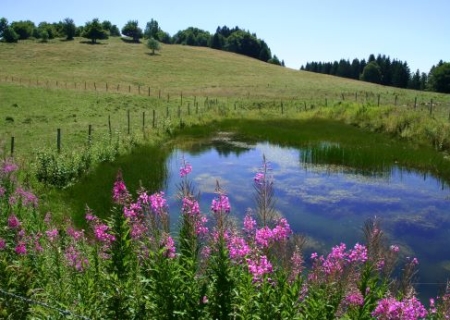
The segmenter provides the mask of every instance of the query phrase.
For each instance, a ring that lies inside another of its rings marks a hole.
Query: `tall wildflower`
[[[119,171],[117,175],[116,180],[113,187],[113,192],[112,196],[114,203],[121,205],[125,205],[130,198],[130,195],[123,180],[122,173]]]

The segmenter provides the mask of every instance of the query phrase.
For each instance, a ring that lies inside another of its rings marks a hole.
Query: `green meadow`
[[[267,141],[280,145],[310,148],[304,153],[305,162],[343,165],[371,171],[397,164],[439,177],[443,182],[450,183],[450,95],[399,89],[276,66],[227,52],[189,46],[165,45],[153,56],[143,43],[133,44],[114,37],[92,46],[79,38],[72,41],[51,40],[48,44],[25,40],[14,44],[0,43],[0,124],[1,166],[0,205],[2,226],[0,241],[0,279],[6,288],[0,288],[0,316],[64,319],[68,317],[135,319],[147,318],[170,319],[254,318],[269,319],[370,319],[382,313],[378,307],[385,303],[401,303],[400,309],[415,311],[422,319],[428,313],[415,297],[413,283],[417,259],[407,260],[401,268],[404,276],[398,282],[392,279],[400,248],[386,244],[377,219],[367,222],[363,229],[367,247],[357,244],[354,248],[334,247],[327,258],[312,257],[311,271],[304,270],[306,258],[301,258],[304,239],[292,233],[285,219],[276,219],[272,206],[273,186],[264,158],[263,169],[254,178],[254,195],[258,207],[255,220],[249,215],[244,222],[247,234],[240,238],[233,233],[238,229],[228,219],[229,208],[228,198],[218,186],[209,217],[214,226],[209,232],[196,204],[195,190],[186,176],[192,169],[184,162],[179,194],[183,202],[179,234],[170,231],[164,195],[158,193],[167,174],[165,161],[173,148],[188,149],[194,141],[209,138],[220,132],[234,133],[245,140]],[[429,306],[429,319],[435,319],[434,314],[447,314],[450,308],[447,298]],[[250,235],[270,231],[273,239],[262,245]],[[147,178],[145,186],[151,196],[142,192],[134,202],[143,175]],[[246,249],[246,253],[231,258],[231,252]],[[331,272],[325,271],[325,262],[336,266]],[[86,203],[94,210],[85,216]],[[16,180],[16,162],[20,169]],[[115,178],[120,168],[123,175]]]

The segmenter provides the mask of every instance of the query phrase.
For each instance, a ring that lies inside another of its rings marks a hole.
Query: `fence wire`
[[[51,306],[43,302],[38,301],[34,300],[6,291],[1,288],[0,289],[0,293],[5,296],[11,297],[28,303],[38,305],[43,307],[49,309],[59,312],[61,315],[66,316],[70,316],[81,319],[86,320],[91,320],[91,318],[76,314],[68,310],[59,308],[57,307]]]

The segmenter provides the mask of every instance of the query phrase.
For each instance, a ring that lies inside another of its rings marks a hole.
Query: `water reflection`
[[[254,207],[252,192],[253,177],[261,164],[264,154],[270,163],[275,181],[276,208],[288,219],[294,231],[306,235],[309,244],[308,251],[324,252],[343,241],[348,245],[363,241],[362,227],[366,220],[375,216],[381,218],[383,228],[392,243],[400,246],[404,255],[417,257],[420,262],[419,283],[444,283],[450,270],[450,248],[447,244],[450,222],[447,211],[449,190],[442,182],[431,176],[384,162],[373,154],[368,155],[357,151],[352,153],[336,144],[324,143],[302,149],[283,147],[267,143],[249,143],[236,141],[223,134],[214,140],[202,143],[190,149],[175,149],[168,160],[168,174],[167,195],[176,194],[180,161],[183,156],[194,168],[190,178],[202,194],[201,201],[202,211],[207,213],[214,194],[215,182],[219,181],[222,188],[229,194],[233,214],[242,219],[248,207]],[[438,287],[434,286],[419,286],[419,292],[436,295]],[[171,199],[171,206],[177,208],[176,199]],[[176,212],[172,220],[177,220]]]

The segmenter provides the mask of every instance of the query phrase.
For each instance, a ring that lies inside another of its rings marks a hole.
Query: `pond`
[[[400,246],[403,257],[417,257],[420,263],[416,288],[421,296],[435,296],[445,283],[450,271],[450,248],[447,244],[450,231],[450,219],[448,212],[450,191],[446,184],[435,177],[395,165],[383,167],[375,171],[363,170],[342,165],[318,163],[317,153],[335,153],[340,147],[333,143],[323,142],[311,148],[300,148],[284,147],[266,142],[247,143],[230,139],[227,134],[223,134],[200,146],[191,146],[191,150],[174,148],[167,161],[168,172],[165,194],[172,195],[168,204],[173,208],[180,208],[175,195],[180,181],[179,170],[183,158],[194,167],[189,177],[201,195],[202,212],[207,212],[215,194],[216,180],[229,196],[233,215],[241,222],[248,208],[255,208],[253,193],[253,178],[262,165],[263,156],[269,162],[275,185],[276,208],[289,222],[293,230],[306,236],[307,242],[305,257],[314,252],[327,253],[332,246],[345,242],[348,247],[364,240],[362,228],[367,219],[378,217],[390,243]],[[177,213],[172,212],[172,221],[178,218]]]
[[[179,169],[183,158],[192,165],[193,170],[189,177],[201,195],[202,212],[207,213],[215,193],[216,180],[229,196],[232,208],[232,216],[241,221],[248,208],[255,208],[253,197],[253,179],[265,156],[270,165],[274,181],[276,210],[286,218],[295,232],[303,234],[307,241],[305,259],[314,251],[327,255],[332,246],[345,242],[348,247],[364,241],[362,229],[365,221],[370,218],[379,217],[390,244],[400,245],[402,256],[417,257],[420,264],[416,288],[422,297],[435,297],[446,282],[450,269],[450,247],[448,241],[450,234],[450,218],[448,212],[450,193],[447,183],[450,179],[448,159],[433,150],[409,144],[332,121],[271,121],[235,121],[215,123],[210,127],[188,128],[177,134],[171,142],[163,145],[141,147],[111,163],[104,163],[79,183],[63,191],[63,197],[76,221],[82,223],[86,204],[99,216],[107,216],[111,203],[111,189],[119,168],[130,191],[135,191],[142,185],[150,192],[164,190],[169,199],[172,225],[177,226],[180,204],[175,196],[180,182]]]

